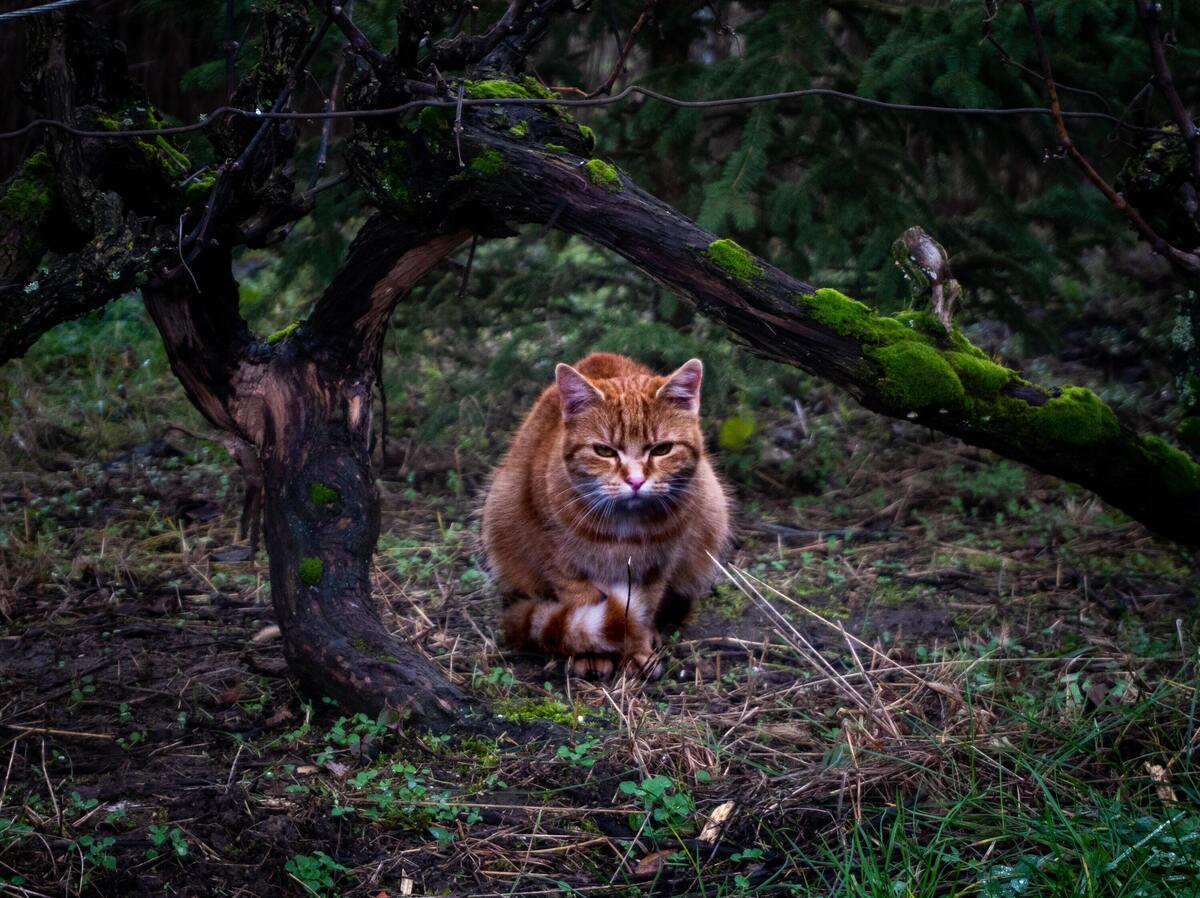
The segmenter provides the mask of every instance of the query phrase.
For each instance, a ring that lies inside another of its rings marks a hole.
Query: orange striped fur
[[[658,376],[637,362],[616,354],[593,353],[574,366],[557,365],[556,383],[542,392],[493,477],[483,512],[483,541],[489,567],[505,598],[504,635],[511,642],[574,658],[586,672],[606,674],[616,661],[650,672],[651,659],[665,632],[687,619],[697,600],[710,590],[716,571],[712,556],[719,556],[730,538],[727,496],[704,451],[699,409],[702,364],[694,358],[669,376]]]

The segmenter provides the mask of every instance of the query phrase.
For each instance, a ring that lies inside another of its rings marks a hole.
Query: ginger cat
[[[694,358],[668,376],[659,376],[626,356],[595,352],[573,366],[558,364],[555,383],[541,394],[496,471],[484,506],[482,536],[488,565],[505,598],[504,635],[511,642],[570,657],[584,673],[603,676],[612,673],[616,661],[652,676],[661,675],[661,664],[650,667],[662,635],[682,622],[711,587],[717,570],[711,556],[719,556],[730,539],[728,498],[704,451],[699,411],[703,364]]]

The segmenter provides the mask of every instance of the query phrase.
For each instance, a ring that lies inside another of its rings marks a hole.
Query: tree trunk
[[[311,363],[311,349],[299,340],[275,360],[266,397],[264,439],[260,454],[265,484],[264,523],[273,599],[289,666],[311,695],[334,697],[342,707],[358,710],[393,709],[407,722],[444,730],[459,716],[468,700],[420,652],[390,634],[381,623],[372,595],[370,567],[380,528],[379,496],[369,462],[373,379],[366,370],[351,378],[329,378]]]
[[[312,696],[335,698],[343,708],[373,713],[390,708],[409,724],[440,730],[463,720],[472,703],[424,655],[384,629],[372,595],[370,570],[380,527],[379,497],[370,465],[374,364],[387,316],[420,277],[464,239],[464,233],[409,232],[381,219],[363,228],[344,267],[319,300],[313,319],[272,342],[255,339],[238,313],[238,287],[231,274],[231,254],[217,246],[198,256],[188,275],[155,280],[142,289],[147,308],[164,340],[172,367],[194,404],[211,422],[251,448],[262,476],[265,537],[273,599],[290,668]]]

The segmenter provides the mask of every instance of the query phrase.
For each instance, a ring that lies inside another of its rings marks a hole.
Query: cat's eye
[[[654,445],[650,450],[650,455],[655,456],[664,456],[670,453],[674,444],[671,442],[665,442]]]
[[[602,444],[594,444],[593,447],[594,452],[599,456],[607,458],[611,458],[616,457],[617,453],[613,448]]]

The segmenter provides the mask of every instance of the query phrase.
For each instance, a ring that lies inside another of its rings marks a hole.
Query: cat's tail
[[[656,653],[661,643],[655,628],[627,619],[628,606],[625,601],[612,597],[588,603],[523,599],[506,608],[503,621],[503,634],[510,644],[568,657],[568,673],[573,669],[582,675],[606,678],[614,672],[617,661],[651,679],[656,679],[662,675],[665,666]]]
[[[593,653],[624,653],[628,637],[634,636],[627,629],[624,603],[612,598],[587,604],[524,598],[505,609],[503,620],[503,634],[507,642],[513,645],[561,655],[573,655]]]

